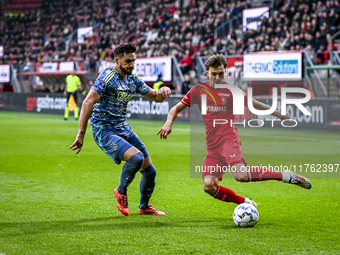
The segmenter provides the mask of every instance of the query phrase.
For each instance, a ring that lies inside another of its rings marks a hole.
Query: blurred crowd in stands
[[[90,68],[94,70],[96,61],[101,60],[114,60],[113,51],[118,44],[128,41],[133,41],[137,46],[137,57],[173,56],[179,63],[184,74],[193,68],[197,56],[208,56],[216,52],[220,52],[230,56],[247,52],[289,50],[300,50],[305,49],[315,63],[327,63],[330,46],[336,49],[336,45],[329,45],[329,37],[340,29],[340,5],[338,0],[322,1],[308,0],[304,1],[290,0],[276,1],[269,18],[263,18],[261,24],[256,31],[248,30],[236,34],[236,30],[242,31],[242,12],[246,7],[246,1],[214,0],[182,0],[185,6],[179,7],[177,2],[170,0],[142,0],[136,1],[128,0],[122,1],[102,0],[50,1],[44,0],[39,9],[14,12],[7,12],[2,15],[0,45],[5,46],[4,54],[0,59],[0,63],[16,63],[62,61],[83,61],[89,63]],[[84,43],[80,43],[76,40],[70,44],[65,43],[65,38],[80,27],[92,26],[94,30],[92,35],[85,38]],[[227,22],[218,38],[214,38],[214,30]]]

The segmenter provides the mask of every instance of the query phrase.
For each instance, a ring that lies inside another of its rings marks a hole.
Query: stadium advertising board
[[[158,77],[158,75],[162,75],[163,77],[163,81],[168,82],[172,81],[172,58],[170,57],[158,57],[160,58],[154,57],[156,58],[137,58],[135,65],[134,73],[136,74],[146,82],[153,82],[157,81]],[[108,61],[101,61],[99,72],[101,72],[107,68],[108,67],[113,66],[116,64],[114,62]]]
[[[42,72],[46,73],[49,72],[57,72],[58,67],[58,63],[56,62],[51,62],[47,63],[43,63],[42,68],[41,67],[39,71]]]
[[[291,130],[316,130],[340,132],[340,101],[333,99],[312,99],[303,105],[311,115],[306,115],[294,104],[288,104],[286,107],[287,112],[291,115],[291,119],[295,121],[289,128],[289,123],[281,123],[281,121],[271,115],[257,115],[253,113],[245,106],[243,115],[235,115],[235,120],[233,124],[237,127],[255,127],[278,128],[288,128]],[[42,113],[50,113],[63,115],[66,104],[66,98],[61,94],[33,93],[24,94],[10,93],[0,93],[0,110]],[[161,103],[157,103],[142,96],[136,95],[130,101],[127,108],[128,112],[127,116],[132,119],[165,121],[169,110],[174,106],[184,97],[180,96],[171,96]],[[192,123],[192,120],[204,121],[197,105],[187,108],[179,114],[176,120],[181,122]],[[272,105],[272,98],[262,98],[258,101]],[[282,101],[278,99],[277,108],[281,112]],[[79,95],[77,101],[81,103],[85,96]],[[230,123],[220,123],[219,125],[230,125]]]
[[[10,65],[0,65],[0,83],[5,83],[10,82]]]
[[[263,17],[269,18],[269,7],[260,7],[262,8],[247,9],[243,10],[243,30],[246,31],[246,29],[257,30],[257,28],[261,23],[262,22],[261,19]]]
[[[141,77],[144,81],[149,82],[153,82],[157,81],[158,75],[162,75],[163,77],[163,81],[164,81],[168,82],[172,80],[172,58],[170,57],[161,57],[159,58],[141,58],[136,60],[136,63],[134,72]]]
[[[259,115],[253,114],[246,106],[244,110],[246,112],[242,115],[235,115],[235,122],[237,127],[241,126],[246,127],[260,127],[275,128],[302,129],[314,130],[335,131],[337,130],[340,131],[340,115],[336,116],[333,116],[331,110],[333,108],[333,104],[340,108],[340,102],[334,104],[335,100],[320,100],[312,99],[307,103],[303,104],[306,110],[312,114],[310,115],[305,115],[295,104],[287,105],[286,110],[290,115],[292,121],[290,125],[288,121],[283,123],[277,118],[272,115]],[[272,104],[272,99],[257,99],[257,100],[270,105]],[[278,111],[281,111],[281,100],[279,100],[277,107]]]
[[[93,33],[93,27],[81,27],[83,28],[78,28],[77,31],[77,42],[80,43],[84,43],[84,38],[88,36],[91,36]]]
[[[241,72],[243,65],[243,57],[239,57],[237,58],[227,58],[227,77],[230,78],[238,78],[240,72]]]
[[[244,79],[253,80],[273,80],[271,81],[280,80],[302,80],[302,52],[294,52],[292,53],[286,52],[284,53],[262,53],[244,54],[244,60],[243,65]]]
[[[285,105],[286,112],[290,114],[290,120],[282,121],[268,113],[267,115],[256,115],[252,110],[247,107],[243,107],[240,114],[233,115],[235,120],[215,119],[213,124],[216,126],[226,125],[239,127],[260,128],[262,127],[267,128],[274,128],[294,130],[316,130],[340,132],[340,116],[339,112],[340,108],[340,103],[338,100],[324,99],[312,99],[302,105],[296,104],[292,102],[288,104],[283,104],[281,99],[276,101],[277,110],[283,112],[282,105]],[[204,123],[201,114],[197,105],[190,108],[190,123]],[[262,98],[257,100],[270,106],[273,105],[273,98]],[[308,112],[311,114],[304,114],[303,110]],[[204,114],[204,110],[202,106],[202,114]]]
[[[74,68],[74,62],[70,61],[66,61],[68,62],[60,62],[59,69],[60,72],[69,72],[73,70]]]

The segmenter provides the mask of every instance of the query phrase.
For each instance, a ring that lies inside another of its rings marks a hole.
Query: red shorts
[[[228,135],[227,139],[219,144],[213,148],[209,148],[203,162],[202,174],[202,178],[208,175],[211,175],[221,180],[224,174],[228,169],[230,167],[238,163],[241,163],[247,166],[247,164],[244,159],[241,149],[241,142],[237,133],[234,135]]]

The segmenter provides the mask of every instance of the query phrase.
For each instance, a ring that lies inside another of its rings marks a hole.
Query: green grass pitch
[[[160,140],[156,135],[163,122],[128,121],[146,145],[158,172],[156,188],[151,202],[159,209],[167,213],[166,217],[138,214],[140,174],[129,187],[129,198],[130,216],[126,217],[118,213],[112,191],[118,185],[121,167],[114,164],[97,146],[93,140],[89,125],[83,150],[77,155],[68,148],[76,136],[78,123],[72,119],[66,122],[56,115],[0,112],[0,255],[33,254],[339,254],[340,247],[339,236],[340,217],[339,178],[311,178],[313,188],[309,190],[275,181],[251,183],[239,183],[231,178],[226,178],[220,183],[240,194],[254,199],[258,204],[260,219],[254,228],[239,228],[233,223],[232,212],[236,205],[215,200],[203,192],[201,178],[190,178],[190,128],[188,124],[175,123],[168,140]],[[340,134],[330,133],[241,128],[239,132],[243,144],[242,150],[249,165],[270,164],[340,163]]]

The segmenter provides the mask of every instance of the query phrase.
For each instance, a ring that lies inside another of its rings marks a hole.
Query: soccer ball
[[[235,209],[233,215],[234,222],[240,227],[253,227],[257,222],[259,218],[259,214],[255,206],[245,203],[241,203],[243,204],[239,204]]]

